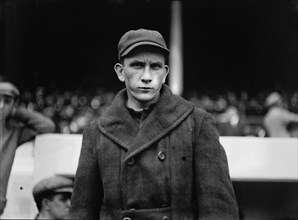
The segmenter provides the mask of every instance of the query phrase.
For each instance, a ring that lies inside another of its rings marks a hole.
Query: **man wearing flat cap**
[[[67,219],[68,217],[70,205],[70,200],[73,189],[73,181],[69,178],[64,177],[60,176],[54,176],[44,179],[43,179],[36,184],[33,189],[33,196],[37,207],[39,212],[35,219]]]
[[[3,212],[6,205],[6,195],[9,178],[11,171],[17,147],[35,137],[37,133],[53,132],[55,127],[53,121],[49,118],[37,112],[31,111],[26,110],[28,109],[17,107],[17,101],[20,94],[16,86],[9,82],[0,82],[0,135],[1,139],[0,144],[0,191],[0,217]]]
[[[114,68],[119,80],[125,84],[125,88],[118,93],[110,107],[95,121],[86,126],[83,135],[82,147],[78,166],[76,174],[75,183],[70,212],[70,219],[139,220],[161,219],[165,220],[222,219],[238,219],[238,208],[229,172],[226,154],[219,141],[219,137],[212,116],[205,111],[197,108],[190,102],[179,96],[173,95],[170,89],[165,83],[169,70],[167,63],[168,56],[170,52],[163,37],[158,31],[142,29],[128,31],[122,36],[118,45],[118,53],[119,63],[115,64]]]

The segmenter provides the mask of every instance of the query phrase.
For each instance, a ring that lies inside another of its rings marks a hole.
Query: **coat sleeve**
[[[219,136],[215,126],[215,122],[211,114],[205,112],[199,123],[199,117],[196,118],[195,141],[196,140],[194,165],[195,175],[196,199],[199,219],[209,220],[218,219],[225,219],[230,220],[239,218],[238,208],[234,191],[230,177],[227,159],[225,152],[219,141]]]
[[[102,188],[97,158],[96,145],[97,142],[96,139],[98,136],[98,131],[95,126],[88,126],[84,130],[83,134],[83,138],[81,152],[80,154],[78,167],[76,172],[74,188],[71,200],[70,219],[89,220],[99,220],[99,214],[101,205],[102,197]]]
[[[20,145],[30,140],[40,133],[49,133],[54,132],[55,128],[55,125],[53,121],[48,117],[38,112],[34,111],[30,111],[22,107],[18,108],[15,108],[13,112],[12,119],[23,125],[21,131],[20,136],[18,141],[18,145]]]

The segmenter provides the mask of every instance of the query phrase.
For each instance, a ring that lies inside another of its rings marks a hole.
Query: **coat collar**
[[[103,113],[98,122],[98,126],[102,133],[103,133],[115,142],[124,148],[129,151],[129,155],[135,154],[146,148],[165,135],[183,121],[192,111],[194,107],[192,103],[178,96],[172,94],[168,86],[163,85],[161,91],[161,95],[159,99],[148,116],[144,121],[140,129],[137,122],[133,119],[126,106],[127,94],[126,89],[121,90],[117,95],[109,108]]]

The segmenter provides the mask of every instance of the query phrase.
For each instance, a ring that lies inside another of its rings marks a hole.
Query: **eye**
[[[140,69],[144,67],[144,64],[141,62],[133,62],[133,64],[132,62],[130,66],[136,69]]]
[[[4,103],[8,105],[12,104],[13,103],[13,99],[9,98],[4,98]]]
[[[154,63],[150,65],[150,67],[151,69],[158,70],[162,68],[162,65],[159,63]]]
[[[71,196],[69,195],[62,195],[61,200],[61,201],[65,201],[69,200]]]

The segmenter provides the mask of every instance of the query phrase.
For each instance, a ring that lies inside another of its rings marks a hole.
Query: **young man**
[[[60,176],[55,176],[44,179],[40,181],[34,186],[33,191],[33,196],[39,212],[35,219],[67,219],[68,217],[70,205],[70,200],[73,189],[73,182],[71,179]]]
[[[213,120],[210,114],[201,109],[195,108],[193,104],[178,96],[173,95],[168,87],[164,84],[169,71],[167,60],[169,52],[164,39],[158,31],[139,29],[126,32],[119,41],[118,48],[120,62],[115,65],[115,70],[119,80],[125,83],[126,88],[118,93],[111,105],[98,121],[91,123],[85,128],[80,158],[76,176],[75,184],[70,213],[71,219],[101,219],[110,220],[114,219],[133,220],[171,219],[175,220],[190,219],[238,219],[238,209],[231,181],[225,152],[219,141],[219,137]]]
[[[37,133],[53,132],[55,127],[53,121],[39,113],[26,110],[26,109],[17,107],[17,100],[20,94],[18,89],[11,83],[7,82],[0,82],[0,151],[0,198],[0,217],[3,212],[6,205],[6,195],[9,178],[13,163],[17,147],[26,142],[32,139]]]

